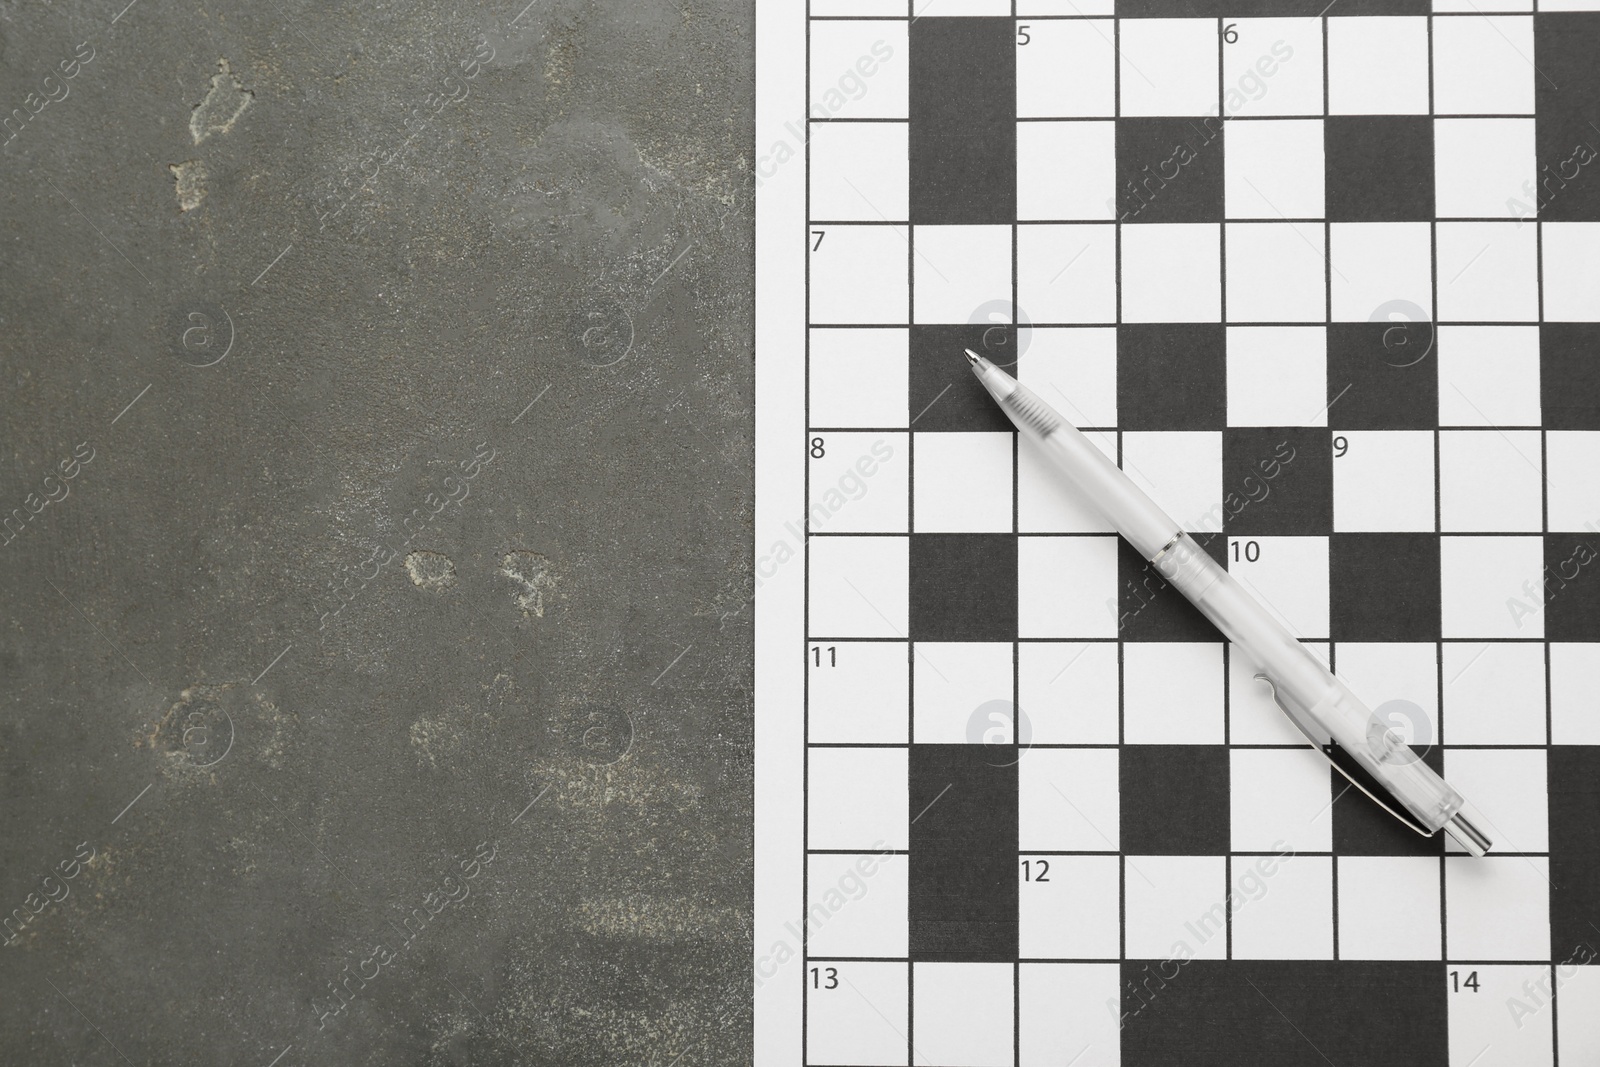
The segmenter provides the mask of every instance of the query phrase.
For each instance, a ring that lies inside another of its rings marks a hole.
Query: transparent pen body
[[[1084,435],[1007,374],[984,382],[998,402],[1076,489],[1155,567],[1162,577],[1186,596],[1267,678],[1280,707],[1314,746],[1332,741],[1354,759],[1430,833],[1446,826],[1463,805],[1463,798],[1436,773],[1229,574]]]

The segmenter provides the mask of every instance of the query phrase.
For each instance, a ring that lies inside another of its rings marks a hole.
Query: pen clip
[[[1324,756],[1350,783],[1404,825],[1424,837],[1432,837],[1434,833],[1397,808],[1401,806],[1392,803],[1388,791],[1341,747],[1330,739],[1327,743],[1322,742],[1279,697],[1275,685],[1267,675],[1258,672],[1253,679],[1268,686],[1274,702],[1314,749]]]

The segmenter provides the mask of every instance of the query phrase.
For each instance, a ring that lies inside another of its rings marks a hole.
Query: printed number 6
[[[1222,36],[1224,41],[1229,44],[1238,42],[1238,33],[1236,29],[1236,24],[1228,24],[1223,27]]]

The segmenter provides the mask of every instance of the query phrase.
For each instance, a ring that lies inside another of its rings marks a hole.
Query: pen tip
[[[969,349],[965,349],[964,351],[970,365],[976,365],[981,358],[978,354]]]

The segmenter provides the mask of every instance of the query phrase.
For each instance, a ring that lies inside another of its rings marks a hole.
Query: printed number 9
[[[1341,435],[1333,438],[1333,445],[1335,458],[1344,456],[1348,450],[1348,443],[1347,438]]]
[[[809,449],[811,458],[822,458],[825,454],[824,442],[823,438],[819,436],[811,439]]]

